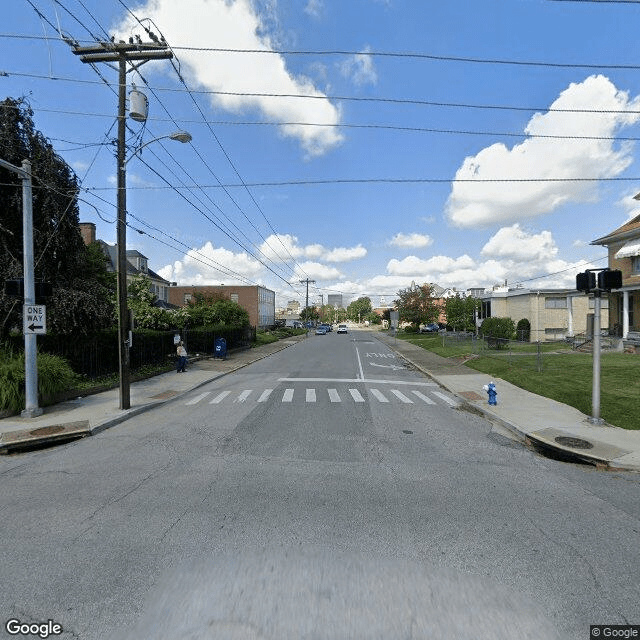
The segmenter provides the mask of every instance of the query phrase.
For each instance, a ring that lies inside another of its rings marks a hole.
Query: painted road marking
[[[436,391],[432,393],[446,402],[450,405],[453,406],[457,405],[456,401],[441,393]]]
[[[284,392],[282,399],[283,404],[284,403],[288,403],[292,402],[294,393],[294,389],[290,388],[286,388]]]
[[[337,403],[341,402],[340,396],[339,395],[336,389],[328,389],[329,398],[332,403]]]
[[[428,404],[434,405],[435,403],[432,399],[427,396],[426,396],[419,391],[413,390],[412,389],[412,393],[423,401]]]
[[[349,391],[352,397],[355,402],[365,402],[365,400],[358,390],[356,389],[350,388]]]
[[[220,393],[220,394],[210,401],[210,404],[217,404],[221,402],[225,397],[231,393],[231,391],[224,391]]]
[[[245,390],[236,398],[235,402],[240,403],[241,403],[245,402],[248,397],[252,392],[252,390]]]
[[[273,390],[274,389],[265,389],[262,393],[258,399],[258,402],[264,402],[268,399],[271,394]]]
[[[408,397],[398,390],[392,389],[391,392],[394,395],[404,403],[407,404],[413,404],[413,401],[410,399]]]
[[[375,389],[370,389],[370,393],[378,400],[383,403],[388,403],[389,401],[379,390]]]
[[[210,394],[210,392],[204,392],[184,404],[188,405],[195,405]]]
[[[306,389],[306,402],[316,402],[316,390],[313,388],[310,388]]]

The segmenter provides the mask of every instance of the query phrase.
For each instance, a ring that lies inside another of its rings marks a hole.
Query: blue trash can
[[[226,359],[227,351],[226,340],[223,338],[216,338],[214,344],[214,357],[219,358]]]

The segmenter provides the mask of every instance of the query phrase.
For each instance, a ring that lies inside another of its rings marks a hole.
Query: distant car
[[[426,325],[421,327],[420,328],[420,333],[435,333],[439,331],[439,325],[435,323],[430,323]]]
[[[326,335],[327,332],[325,328],[321,326],[318,326],[315,331],[315,334],[318,335]]]
[[[339,324],[338,327],[337,332],[338,334],[343,333],[348,333],[347,326],[346,324]]]
[[[322,324],[318,326],[325,328],[326,332],[330,332],[332,331],[332,327],[330,324],[322,323]]]

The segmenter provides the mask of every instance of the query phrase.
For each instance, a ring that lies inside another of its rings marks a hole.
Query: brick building
[[[248,312],[251,325],[261,329],[275,325],[275,292],[260,286],[237,286],[233,285],[207,286],[171,286],[168,291],[168,302],[179,307],[186,307],[196,294],[201,294],[207,297],[217,297],[235,302]]]

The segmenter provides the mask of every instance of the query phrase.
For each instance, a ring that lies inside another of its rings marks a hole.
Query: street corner
[[[86,437],[91,435],[91,428],[88,420],[48,425],[31,429],[24,429],[11,431],[0,434],[0,454],[6,455],[20,451],[24,451],[49,445],[62,444]]]

